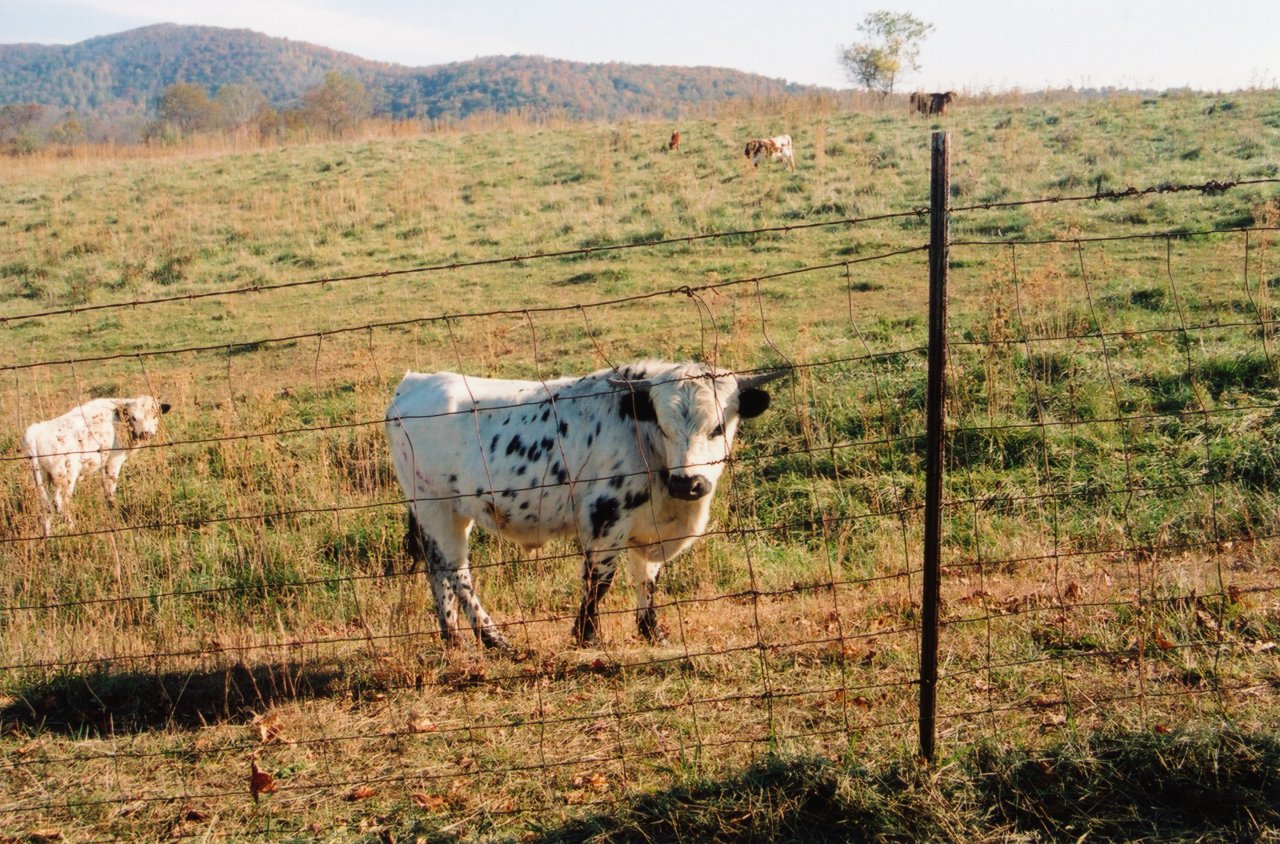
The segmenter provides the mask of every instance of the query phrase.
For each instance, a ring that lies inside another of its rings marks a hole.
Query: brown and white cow
[[[785,134],[770,138],[749,140],[746,144],[744,152],[745,157],[752,162],[753,166],[758,167],[761,160],[765,159],[777,161],[785,161],[793,172],[796,168],[791,135]]]
[[[73,522],[66,509],[80,475],[100,469],[103,474],[106,497],[109,504],[114,505],[119,475],[123,465],[136,447],[156,434],[160,416],[169,411],[171,405],[160,403],[150,395],[131,398],[101,398],[92,400],[52,420],[34,423],[27,428],[21,441],[22,450],[30,461],[33,478],[44,505],[44,532],[47,537],[51,531],[53,514],[65,515],[69,525]]]
[[[926,115],[930,113],[932,105],[932,98],[930,94],[919,91],[909,94],[909,115],[918,114]]]

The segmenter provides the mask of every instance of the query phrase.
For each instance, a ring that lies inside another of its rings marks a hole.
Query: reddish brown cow
[[[681,138],[681,134],[679,130],[674,130],[669,140],[668,147],[668,151],[677,151],[679,148]]]

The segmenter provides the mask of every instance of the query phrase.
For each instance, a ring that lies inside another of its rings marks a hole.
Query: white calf
[[[85,473],[102,469],[107,502],[113,506],[120,471],[133,449],[156,433],[160,415],[169,411],[171,405],[160,403],[150,395],[132,398],[99,398],[86,403],[53,420],[35,423],[28,427],[21,441],[23,452],[30,460],[34,481],[44,504],[44,530],[46,537],[51,531],[53,513],[66,516],[69,525],[72,520],[66,508],[78,480]]]

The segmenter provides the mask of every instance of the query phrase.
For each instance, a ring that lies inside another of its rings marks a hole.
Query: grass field
[[[682,153],[664,152],[669,123],[532,125],[264,149],[90,150],[0,161],[0,555],[0,839],[394,840],[616,838],[804,837],[804,820],[839,815],[869,838],[1000,839],[1024,835],[1259,840],[1280,836],[1274,737],[1278,706],[1280,388],[1273,308],[1280,177],[1280,92],[1085,99],[1065,94],[961,101],[940,125],[953,132],[953,205],[953,226],[939,766],[915,767],[927,267],[928,123],[900,108],[849,110],[834,100],[795,100],[682,122]],[[514,658],[441,650],[425,577],[407,570],[401,505],[379,420],[405,368],[547,379],[649,356],[706,359],[737,369],[795,363],[767,415],[744,426],[709,536],[663,571],[660,611],[672,644],[653,648],[635,636],[629,584],[614,587],[600,649],[574,649],[568,637],[578,598],[577,551],[567,543],[532,554],[482,535],[472,542],[482,598],[519,647]],[[173,403],[157,445],[133,455],[114,511],[88,478],[74,499],[75,524],[45,541],[17,441],[25,427],[92,397],[141,393]],[[1229,755],[1251,790],[1209,827],[1132,817],[1130,827],[1070,789],[1099,792],[1112,773],[1184,754],[1208,771]],[[742,140],[786,131],[796,140],[798,171],[744,162]],[[1256,181],[1227,189],[1005,206],[1002,202],[1214,181]],[[250,797],[251,764],[270,776],[277,789]],[[795,794],[827,794],[819,812]]]

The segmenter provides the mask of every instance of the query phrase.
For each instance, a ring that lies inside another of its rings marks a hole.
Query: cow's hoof
[[[480,636],[483,646],[488,650],[492,650],[504,654],[509,654],[514,653],[514,648],[504,636],[495,630],[487,629],[482,630]]]

